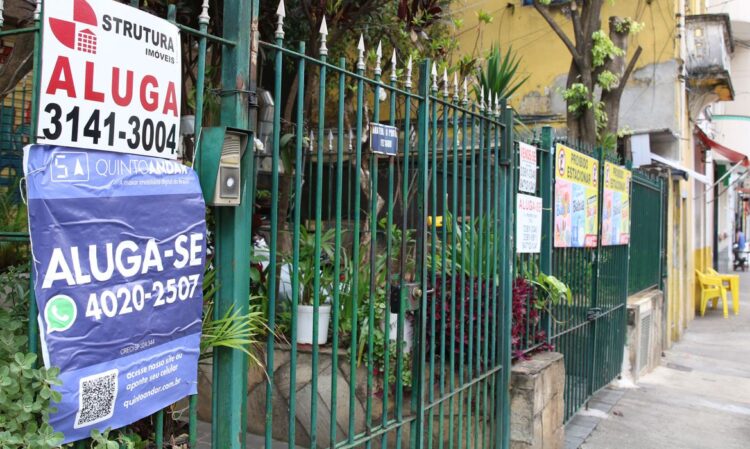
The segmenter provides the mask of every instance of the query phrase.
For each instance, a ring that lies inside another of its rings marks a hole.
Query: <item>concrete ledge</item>
[[[653,289],[637,293],[629,297],[627,306],[628,310],[627,349],[628,358],[623,369],[625,377],[637,381],[643,375],[655,369],[660,363],[663,346],[663,337],[664,333],[663,324],[663,293],[659,290]]]
[[[535,354],[530,360],[517,362],[511,369],[511,449],[562,449],[564,444],[564,401],[565,370],[562,354],[551,352]]]

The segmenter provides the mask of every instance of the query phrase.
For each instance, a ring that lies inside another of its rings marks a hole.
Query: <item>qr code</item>
[[[118,370],[114,369],[105,372],[86,377],[80,378],[79,401],[79,409],[77,413],[74,428],[79,428],[91,425],[108,419],[113,416],[117,396],[118,386]]]

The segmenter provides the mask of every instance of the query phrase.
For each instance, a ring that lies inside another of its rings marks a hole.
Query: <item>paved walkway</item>
[[[739,316],[730,315],[729,319],[723,319],[721,310],[709,310],[704,318],[698,317],[690,325],[682,340],[666,351],[660,367],[640,379],[637,389],[605,389],[593,402],[592,408],[576,419],[578,427],[596,427],[580,446],[583,449],[750,449],[750,273],[742,273],[741,278],[741,308]],[[572,435],[584,433],[584,428],[569,428],[567,448],[576,447]]]

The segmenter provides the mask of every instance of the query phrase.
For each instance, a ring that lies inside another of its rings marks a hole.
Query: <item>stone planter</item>
[[[520,361],[513,365],[511,375],[511,449],[562,449],[564,445],[564,403],[565,369],[562,354],[550,352],[536,354],[528,361]]]

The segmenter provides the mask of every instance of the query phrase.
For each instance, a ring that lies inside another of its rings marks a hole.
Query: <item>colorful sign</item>
[[[558,143],[556,150],[556,161],[555,206],[554,215],[555,219],[554,242],[554,247],[596,247],[597,243],[598,207],[598,187],[599,165],[597,160]]]
[[[44,4],[38,131],[40,143],[128,153],[176,159],[179,137],[181,94],[181,48],[179,30],[175,25],[150,14],[112,0],[55,0]]]
[[[537,169],[537,149],[533,146],[523,143],[519,143],[519,183],[518,187],[519,191],[534,194],[536,193]]]
[[[36,300],[40,313],[40,328],[45,365],[59,367],[62,399],[49,419],[55,431],[64,433],[64,443],[88,437],[92,429],[120,428],[196,392],[202,309],[202,281],[205,263],[205,206],[195,171],[174,161],[133,155],[45,146],[29,146],[24,151]]]
[[[398,128],[392,126],[384,125],[377,123],[371,123],[371,151],[374,153],[390,156],[395,156],[398,151]]]
[[[630,234],[630,192],[632,175],[630,171],[615,164],[605,162],[604,169],[604,180],[602,230],[602,245],[607,246],[629,244]]]
[[[522,194],[518,194],[517,199],[516,222],[516,253],[539,253],[540,251],[542,228],[542,199],[538,197]]]

